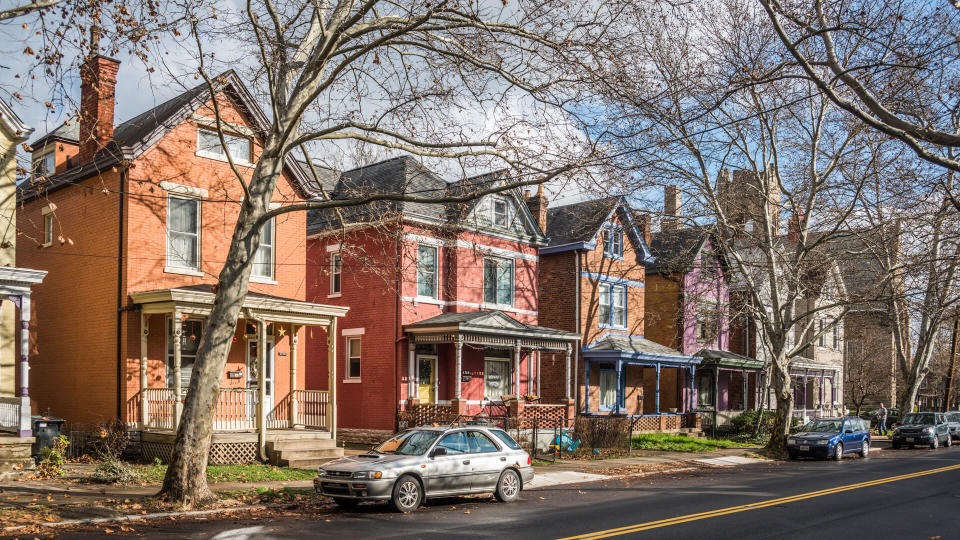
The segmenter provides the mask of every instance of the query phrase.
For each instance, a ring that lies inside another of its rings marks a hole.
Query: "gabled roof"
[[[51,131],[37,139],[28,145],[35,149],[41,149],[48,141],[60,140],[74,144],[78,144],[79,138],[79,120],[75,117],[66,122],[62,123]]]
[[[596,239],[606,223],[610,221],[615,213],[619,216],[637,254],[638,262],[650,263],[654,257],[644,239],[644,235],[637,226],[633,210],[623,196],[610,196],[551,208],[547,211],[547,236],[550,242],[546,248],[541,249],[541,254],[546,254],[578,249],[595,249]]]
[[[627,360],[642,360],[656,362],[676,364],[696,364],[700,363],[700,358],[686,355],[676,350],[639,336],[610,333],[606,333],[593,343],[583,348],[583,354],[585,358],[609,358]]]
[[[572,341],[580,338],[579,334],[523,323],[513,318],[504,312],[499,310],[481,311],[446,313],[421,321],[403,326],[405,332],[420,333],[439,331],[471,332],[521,337],[530,336]]]
[[[662,231],[651,235],[650,249],[656,260],[652,264],[647,264],[646,269],[648,273],[661,273],[686,272],[691,270],[696,259],[704,245],[711,235],[707,229],[700,227],[691,227]]]
[[[41,185],[27,182],[18,189],[18,195],[25,200],[58,189],[126,162],[134,160],[175,127],[184,121],[210,99],[209,86],[204,82],[149,110],[116,126],[113,140],[95,154],[91,161],[79,165],[59,174],[48,177]],[[224,92],[252,119],[254,133],[263,133],[269,128],[270,122],[241,80],[233,70],[228,70],[215,78],[213,85],[216,92]],[[293,184],[303,197],[307,198],[315,195],[316,189],[312,182],[294,158],[288,154],[284,164],[293,178]],[[36,142],[41,142],[54,135],[78,139],[78,122],[71,122],[70,126],[60,126]]]
[[[2,99],[0,99],[0,127],[3,127],[9,134],[12,139],[19,142],[28,138],[34,129],[25,124],[11,107]]]
[[[695,355],[703,358],[701,366],[714,366],[729,368],[738,368],[756,370],[763,370],[765,365],[764,361],[752,358],[728,351],[712,349],[703,349]]]

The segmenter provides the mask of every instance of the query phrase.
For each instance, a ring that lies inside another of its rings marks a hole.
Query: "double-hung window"
[[[260,236],[259,246],[255,254],[252,274],[259,277],[270,278],[274,278],[275,236],[275,218],[272,218],[263,225]]]
[[[700,255],[700,260],[701,274],[708,279],[712,279],[716,277],[718,273],[715,260],[712,252],[706,251],[702,251]]]
[[[33,174],[34,178],[44,176],[55,174],[55,153],[51,151],[33,161]]]
[[[599,384],[599,410],[604,411],[611,411],[615,409],[617,404],[617,372],[613,370],[601,370]]]
[[[200,265],[200,200],[170,195],[168,199],[167,234],[167,266],[176,268],[198,270]]]
[[[495,226],[503,228],[507,228],[509,224],[509,206],[506,199],[502,197],[494,197],[492,205],[492,221]]]
[[[361,337],[349,337],[347,340],[347,371],[346,375],[348,379],[358,380],[361,376]]]
[[[826,338],[824,330],[826,325],[824,319],[819,319],[819,333],[820,335],[818,339],[818,344],[821,348],[826,346]]]
[[[53,242],[53,209],[49,206],[42,209],[43,227],[43,246],[51,246]]]
[[[226,150],[221,143],[217,131],[200,128],[198,131],[198,149],[197,153],[202,156],[222,160],[226,160],[228,151],[231,158],[238,163],[247,164],[251,163],[251,141],[248,137],[224,133],[224,140],[226,144]]]
[[[437,298],[437,246],[419,245],[417,255],[417,295],[421,297]]]
[[[623,229],[616,226],[606,226],[603,230],[604,255],[608,257],[619,258],[623,258]]]
[[[832,331],[832,335],[833,349],[836,350],[840,350],[840,339],[839,324],[834,324]]]
[[[514,290],[514,261],[510,259],[492,258],[484,258],[484,274],[483,279],[484,303],[508,306],[513,306]]]
[[[601,325],[611,326],[621,328],[626,327],[626,287],[622,285],[616,285],[608,283],[600,283],[598,291],[599,302],[598,317]]]
[[[341,283],[342,261],[340,252],[333,252],[330,256],[330,294],[332,295],[341,293]]]

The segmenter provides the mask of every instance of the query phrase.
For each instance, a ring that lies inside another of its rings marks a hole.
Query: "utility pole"
[[[960,345],[960,314],[954,320],[951,343],[950,360],[950,366],[948,373],[944,401],[943,410],[946,411],[950,410],[950,400],[953,389],[953,385],[958,363],[958,356]]]

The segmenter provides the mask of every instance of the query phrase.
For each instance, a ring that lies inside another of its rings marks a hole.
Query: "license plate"
[[[809,451],[810,447],[807,445],[803,445],[799,446],[800,451]]]
[[[905,439],[907,440],[905,441],[910,442],[914,442],[914,438],[910,437]]]

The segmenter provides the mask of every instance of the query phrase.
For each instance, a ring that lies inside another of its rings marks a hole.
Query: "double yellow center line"
[[[860,483],[842,486],[744,505],[731,507],[710,511],[632,525],[564,538],[560,540],[592,540],[606,538],[680,524],[693,521],[764,508],[847,491],[858,489],[960,469],[960,464],[874,480]]]

